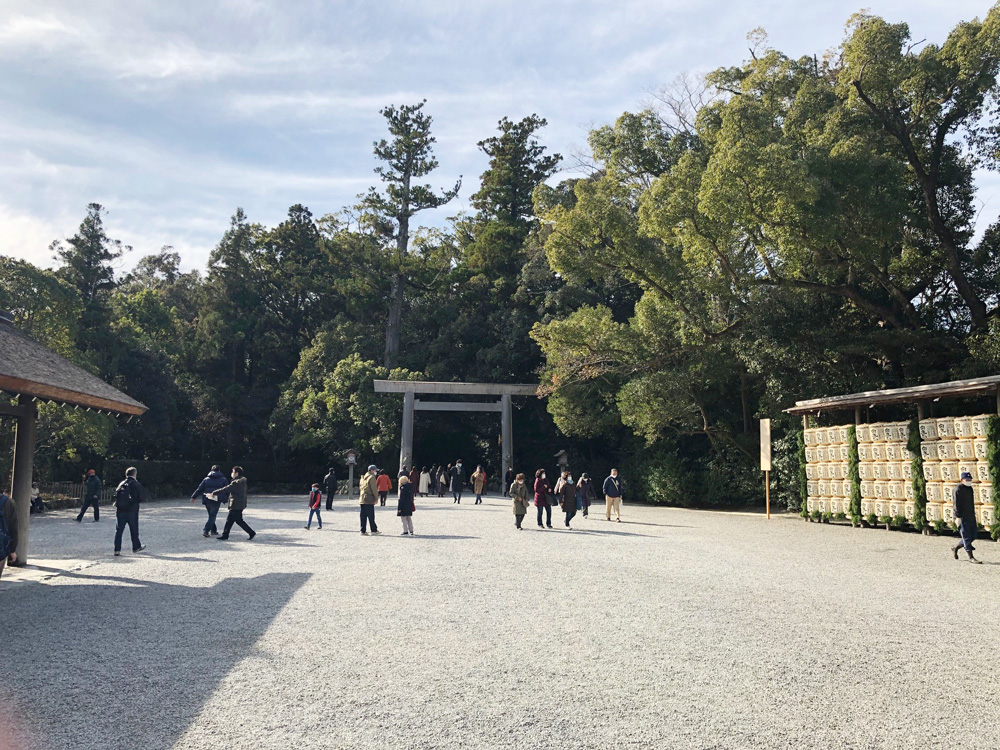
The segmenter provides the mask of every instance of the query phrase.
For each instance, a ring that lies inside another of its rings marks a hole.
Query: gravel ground
[[[33,522],[32,552],[35,557],[98,560],[98,564],[39,583],[0,587],[0,746],[52,750],[160,748],[931,748],[1000,747],[994,647],[999,638],[996,566],[954,562],[947,551],[951,539],[809,524],[796,519],[625,506],[625,523],[606,523],[602,513],[573,521],[577,530],[538,530],[529,514],[524,532],[515,532],[508,503],[494,497],[481,506],[419,498],[413,538],[400,537],[395,511],[377,510],[382,536],[361,537],[356,507],[339,500],[322,530],[305,531],[306,499],[252,498],[247,518],[260,535],[251,543],[235,528],[229,545],[200,537],[203,509],[180,500],[144,507],[140,531],[148,552],[111,557],[112,520],[76,525],[68,511]],[[979,545],[986,563],[1000,560],[1000,547],[985,541]]]

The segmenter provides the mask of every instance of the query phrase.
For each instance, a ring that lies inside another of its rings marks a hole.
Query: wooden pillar
[[[500,486],[502,487],[506,479],[507,472],[512,463],[512,427],[511,396],[508,392],[501,396],[501,448],[502,452],[501,461],[501,465]]]
[[[860,406],[855,408],[855,425],[861,424],[861,410]]]
[[[34,403],[28,396],[20,395],[18,404],[26,409],[26,413],[17,417],[11,496],[18,513],[18,545],[16,552],[18,567],[27,563],[28,552],[31,490],[33,471],[33,462],[36,438],[36,421],[37,411]]]
[[[404,466],[412,468],[413,457],[412,453],[414,410],[414,391],[408,391],[404,393],[404,403],[402,419],[402,429],[400,459],[400,469]]]
[[[920,401],[917,403],[918,415],[918,420],[922,420],[926,418],[926,406],[924,401]]]

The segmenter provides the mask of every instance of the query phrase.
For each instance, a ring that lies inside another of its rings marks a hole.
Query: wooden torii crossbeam
[[[412,466],[413,458],[412,452],[414,411],[476,411],[501,413],[501,477],[505,477],[512,460],[512,425],[511,396],[538,396],[538,386],[531,384],[485,384],[454,382],[374,380],[374,390],[378,393],[404,393],[400,458],[400,466]],[[419,395],[464,395],[499,396],[499,400],[488,402],[426,401],[415,398]]]

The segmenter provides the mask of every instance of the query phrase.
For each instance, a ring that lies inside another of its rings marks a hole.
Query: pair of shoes
[[[115,551],[114,554],[114,556],[120,556],[121,554],[121,552],[119,551]]]
[[[145,545],[141,545],[137,548],[133,549],[133,553],[137,553],[142,551],[146,549]]]

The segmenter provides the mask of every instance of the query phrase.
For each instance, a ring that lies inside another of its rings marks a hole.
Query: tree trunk
[[[403,308],[405,280],[403,274],[398,272],[393,276],[390,296],[391,302],[388,320],[386,328],[386,339],[384,355],[384,367],[391,369],[397,364],[400,348],[402,306]]]

